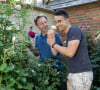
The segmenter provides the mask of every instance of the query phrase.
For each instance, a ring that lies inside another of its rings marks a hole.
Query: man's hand
[[[47,36],[48,34],[47,42],[49,45],[50,47],[51,45],[51,50],[54,56],[55,55],[56,56],[57,55],[57,51],[52,47],[55,42],[57,42],[55,40],[55,36],[56,28],[57,27],[53,26],[52,25],[51,30],[48,31]]]
[[[26,46],[29,48],[33,55],[37,57],[38,55],[39,57],[39,51],[37,49],[33,48],[31,44],[25,42]]]
[[[52,28],[51,30],[48,30],[47,35],[48,38],[54,38],[55,36],[55,32]]]
[[[49,46],[53,47],[52,46],[55,42],[55,37],[53,38],[47,38],[47,42],[49,45]]]
[[[47,35],[48,39],[47,37],[47,42],[51,47],[55,42],[55,29],[51,27],[50,31],[49,29]]]
[[[49,29],[47,33],[49,39],[50,38],[54,38],[55,37],[56,27],[57,26],[51,26],[51,27],[50,31]]]
[[[51,50],[54,56],[55,55],[56,56],[57,55],[57,51],[53,48],[52,47],[55,42],[55,32],[52,30],[50,30],[48,34],[47,42],[50,47],[51,45]]]

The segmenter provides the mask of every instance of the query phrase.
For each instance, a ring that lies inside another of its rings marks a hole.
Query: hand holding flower
[[[47,38],[47,42],[49,45],[49,46],[53,47],[52,46],[55,42],[55,37],[53,38]]]
[[[47,36],[48,34],[48,38],[54,38],[55,36],[56,26],[51,26],[51,28],[52,29],[48,30]]]

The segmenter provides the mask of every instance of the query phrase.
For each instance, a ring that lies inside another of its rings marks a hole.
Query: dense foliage
[[[52,68],[57,63],[51,63],[52,61],[51,59],[45,60],[46,62],[42,64],[33,56],[28,54],[27,49],[27,45],[26,47],[25,42],[30,43],[29,37],[25,31],[25,26],[27,23],[27,17],[29,13],[30,10],[27,10],[25,6],[21,9],[12,8],[9,4],[0,4],[0,90],[56,90],[60,87],[60,83],[66,81],[66,74],[62,72],[58,72],[56,69]],[[16,20],[15,21],[19,20],[16,22],[14,22],[9,18],[13,15]],[[23,21],[21,22],[20,23],[19,21]],[[63,77],[63,78],[60,77],[64,76]]]
[[[90,34],[87,34],[88,45],[90,60],[91,58],[91,62],[93,66],[94,78],[92,86],[92,90],[99,90],[100,88],[100,37],[97,36],[100,35],[100,34],[99,32],[93,40],[93,33],[88,33]],[[97,37],[98,37],[98,38],[97,39]]]

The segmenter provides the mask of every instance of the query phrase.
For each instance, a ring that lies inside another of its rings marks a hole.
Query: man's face
[[[55,19],[56,26],[59,31],[65,30],[67,26],[67,22],[68,20],[62,16],[55,16],[54,20]]]
[[[38,19],[37,22],[37,26],[41,31],[43,33],[47,32],[48,28],[48,23],[46,18],[44,17],[42,17]]]

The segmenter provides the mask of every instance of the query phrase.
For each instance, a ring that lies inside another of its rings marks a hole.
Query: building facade
[[[94,33],[94,37],[95,35],[99,30],[100,32],[100,0],[55,0],[53,1],[48,4],[51,8],[55,10],[60,9],[64,9],[69,13],[70,19],[72,25],[77,25],[81,27],[81,28],[85,30],[92,31]]]

